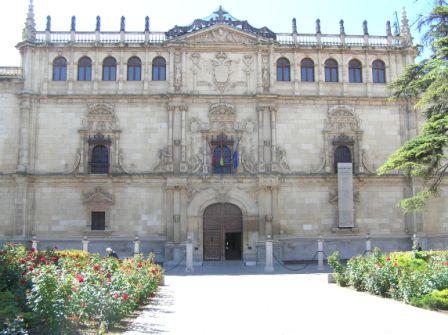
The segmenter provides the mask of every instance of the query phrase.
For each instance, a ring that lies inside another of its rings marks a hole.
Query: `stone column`
[[[30,125],[31,115],[33,108],[34,103],[31,97],[27,96],[22,96],[20,100],[19,131],[19,151],[17,171],[20,172],[27,172],[29,168],[30,140]]]
[[[134,243],[134,253],[135,255],[140,253],[140,241],[138,236],[135,236]]]
[[[193,253],[193,244],[191,238],[188,238],[187,242],[186,243],[186,266],[185,271],[189,273],[193,273],[194,272]]]
[[[186,115],[187,109],[186,105],[182,105],[181,107],[180,105],[181,117],[181,153],[180,172],[182,173],[187,172],[188,168],[187,159],[187,151],[186,153],[187,147],[186,130],[187,126],[186,121]]]
[[[259,165],[258,169],[260,173],[265,171],[264,156],[264,145],[263,118],[264,108],[260,107],[257,108],[258,116],[258,161]]]
[[[273,242],[269,235],[267,241],[266,239],[265,249],[266,253],[265,258],[265,269],[264,267],[265,272],[274,272],[274,266],[273,247]]]
[[[372,248],[370,235],[368,232],[366,235],[366,242],[365,240],[366,246],[366,252],[369,253],[371,252]]]
[[[338,163],[338,213],[339,221],[338,223],[340,228],[354,228],[354,212],[353,208],[354,204],[353,197],[353,167],[352,163]]]
[[[270,114],[270,118],[271,138],[271,165],[273,165],[277,160],[276,154],[277,152],[276,131],[276,114],[277,110],[274,106],[269,108]]]
[[[324,262],[323,245],[323,241],[321,236],[320,235],[317,241],[318,251],[318,270],[323,270],[324,268]]]
[[[28,229],[28,219],[27,215],[28,201],[28,182],[27,177],[21,176],[17,176],[15,182],[16,180],[16,189],[14,207],[14,226],[11,232],[13,236],[22,235],[20,236],[25,236],[28,231],[32,232],[32,229]]]
[[[84,236],[83,240],[82,241],[82,247],[84,252],[88,252],[89,239],[88,241],[87,236]]]
[[[32,246],[31,246],[36,252],[38,249],[38,241],[35,235],[34,237],[33,235],[32,240]]]

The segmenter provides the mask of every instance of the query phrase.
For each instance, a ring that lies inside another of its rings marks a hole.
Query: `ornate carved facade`
[[[137,235],[141,241],[141,251],[155,251],[159,260],[174,261],[181,258],[186,238],[192,238],[196,262],[213,256],[222,259],[239,257],[248,262],[261,261],[266,236],[275,238],[283,259],[304,259],[313,256],[309,242],[321,236],[328,242],[326,252],[339,249],[346,258],[362,249],[367,232],[375,245],[387,249],[409,248],[412,234],[418,234],[429,247],[446,246],[448,230],[446,198],[436,198],[422,215],[405,215],[395,205],[419,185],[399,174],[378,177],[373,173],[399,146],[417,133],[423,119],[404,101],[391,102],[387,84],[396,78],[415,57],[408,27],[403,27],[401,35],[392,36],[389,27],[383,37],[364,34],[361,43],[359,36],[322,34],[319,21],[314,35],[298,33],[295,24],[290,34],[276,34],[266,27],[255,28],[246,21],[236,19],[221,8],[206,19],[197,20],[190,26],[177,26],[165,33],[152,32],[147,18],[143,33],[127,33],[124,26],[118,33],[102,32],[99,18],[94,32],[77,32],[76,27],[58,40],[49,20],[45,31],[36,31],[31,6],[22,41],[18,46],[23,58],[23,68],[0,73],[0,116],[0,240],[17,239],[29,240],[33,235],[50,245],[72,247],[86,234],[94,251],[101,251],[110,244],[123,254],[132,252],[127,245]],[[353,164],[354,221],[349,229],[338,227],[338,186],[336,170],[338,162]],[[351,82],[348,63],[355,58],[361,65],[361,82]],[[239,250],[226,250],[228,244]]]

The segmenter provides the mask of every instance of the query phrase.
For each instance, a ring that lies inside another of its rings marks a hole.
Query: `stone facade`
[[[197,27],[176,27],[164,34],[149,31],[149,21],[143,34],[126,32],[123,21],[120,33],[101,32],[98,19],[97,30],[91,33],[77,33],[74,26],[68,33],[53,33],[49,21],[45,32],[35,31],[31,6],[22,40],[18,45],[24,65],[19,69],[0,69],[0,240],[29,240],[34,236],[44,245],[80,248],[83,236],[89,237],[91,251],[101,251],[110,244],[123,254],[132,253],[132,240],[138,235],[143,252],[155,252],[159,260],[174,262],[182,257],[187,237],[193,240],[195,261],[202,262],[204,245],[203,216],[207,206],[217,203],[230,203],[239,207],[242,214],[242,257],[246,262],[262,261],[265,237],[273,236],[276,254],[284,259],[308,259],[314,256],[319,235],[324,239],[326,254],[339,249],[345,257],[364,251],[367,233],[374,245],[390,250],[410,248],[412,234],[417,234],[428,248],[446,248],[448,240],[447,201],[445,196],[432,200],[424,214],[406,215],[395,205],[419,186],[415,182],[399,174],[378,177],[373,173],[399,146],[417,133],[424,119],[405,101],[392,102],[387,84],[396,78],[414,60],[415,52],[404,15],[401,35],[371,36],[365,30],[362,36],[345,35],[342,22],[339,35],[321,34],[319,25],[315,35],[300,35],[295,30],[290,34],[275,34],[266,28],[256,29],[244,21],[238,21],[221,9],[206,20],[195,21]],[[339,225],[338,177],[336,172],[335,149],[340,143],[349,149],[353,168],[352,189],[344,194],[353,194],[353,223]],[[231,174],[214,173],[212,149],[219,136],[224,136],[233,152]],[[108,148],[108,173],[91,173],[92,151],[98,143]],[[108,56],[117,60],[116,81],[102,81],[103,61]],[[136,55],[141,61],[141,79],[128,81],[127,61]],[[301,81],[301,62],[305,57],[314,60],[314,81]],[[83,57],[91,58],[91,80],[79,81],[78,60]],[[337,61],[338,82],[325,82],[325,61],[330,58]],[[361,63],[362,83],[350,83],[348,64],[355,58]],[[373,83],[372,62],[380,59],[385,65],[385,83]],[[154,80],[153,60],[162,56],[166,63],[166,80]],[[91,212],[105,212],[105,230],[91,230]],[[66,59],[66,78],[54,80],[54,60],[60,57]],[[288,80],[278,81],[277,63],[283,57],[289,61]]]

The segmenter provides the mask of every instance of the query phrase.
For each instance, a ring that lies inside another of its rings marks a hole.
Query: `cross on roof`
[[[224,15],[229,13],[223,9],[222,6],[219,6],[219,9],[213,13],[217,14],[220,20],[224,19]]]

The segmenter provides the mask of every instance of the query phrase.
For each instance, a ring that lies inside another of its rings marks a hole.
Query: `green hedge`
[[[439,303],[443,297],[437,291],[445,292],[448,288],[448,251],[426,251],[396,252],[388,254],[382,253],[379,249],[375,249],[372,253],[365,256],[357,256],[349,259],[346,266],[341,265],[337,251],[331,255],[328,260],[334,271],[336,282],[342,286],[351,286],[360,291],[367,291],[377,295],[389,297],[422,307],[431,308],[446,309],[447,304]]]

